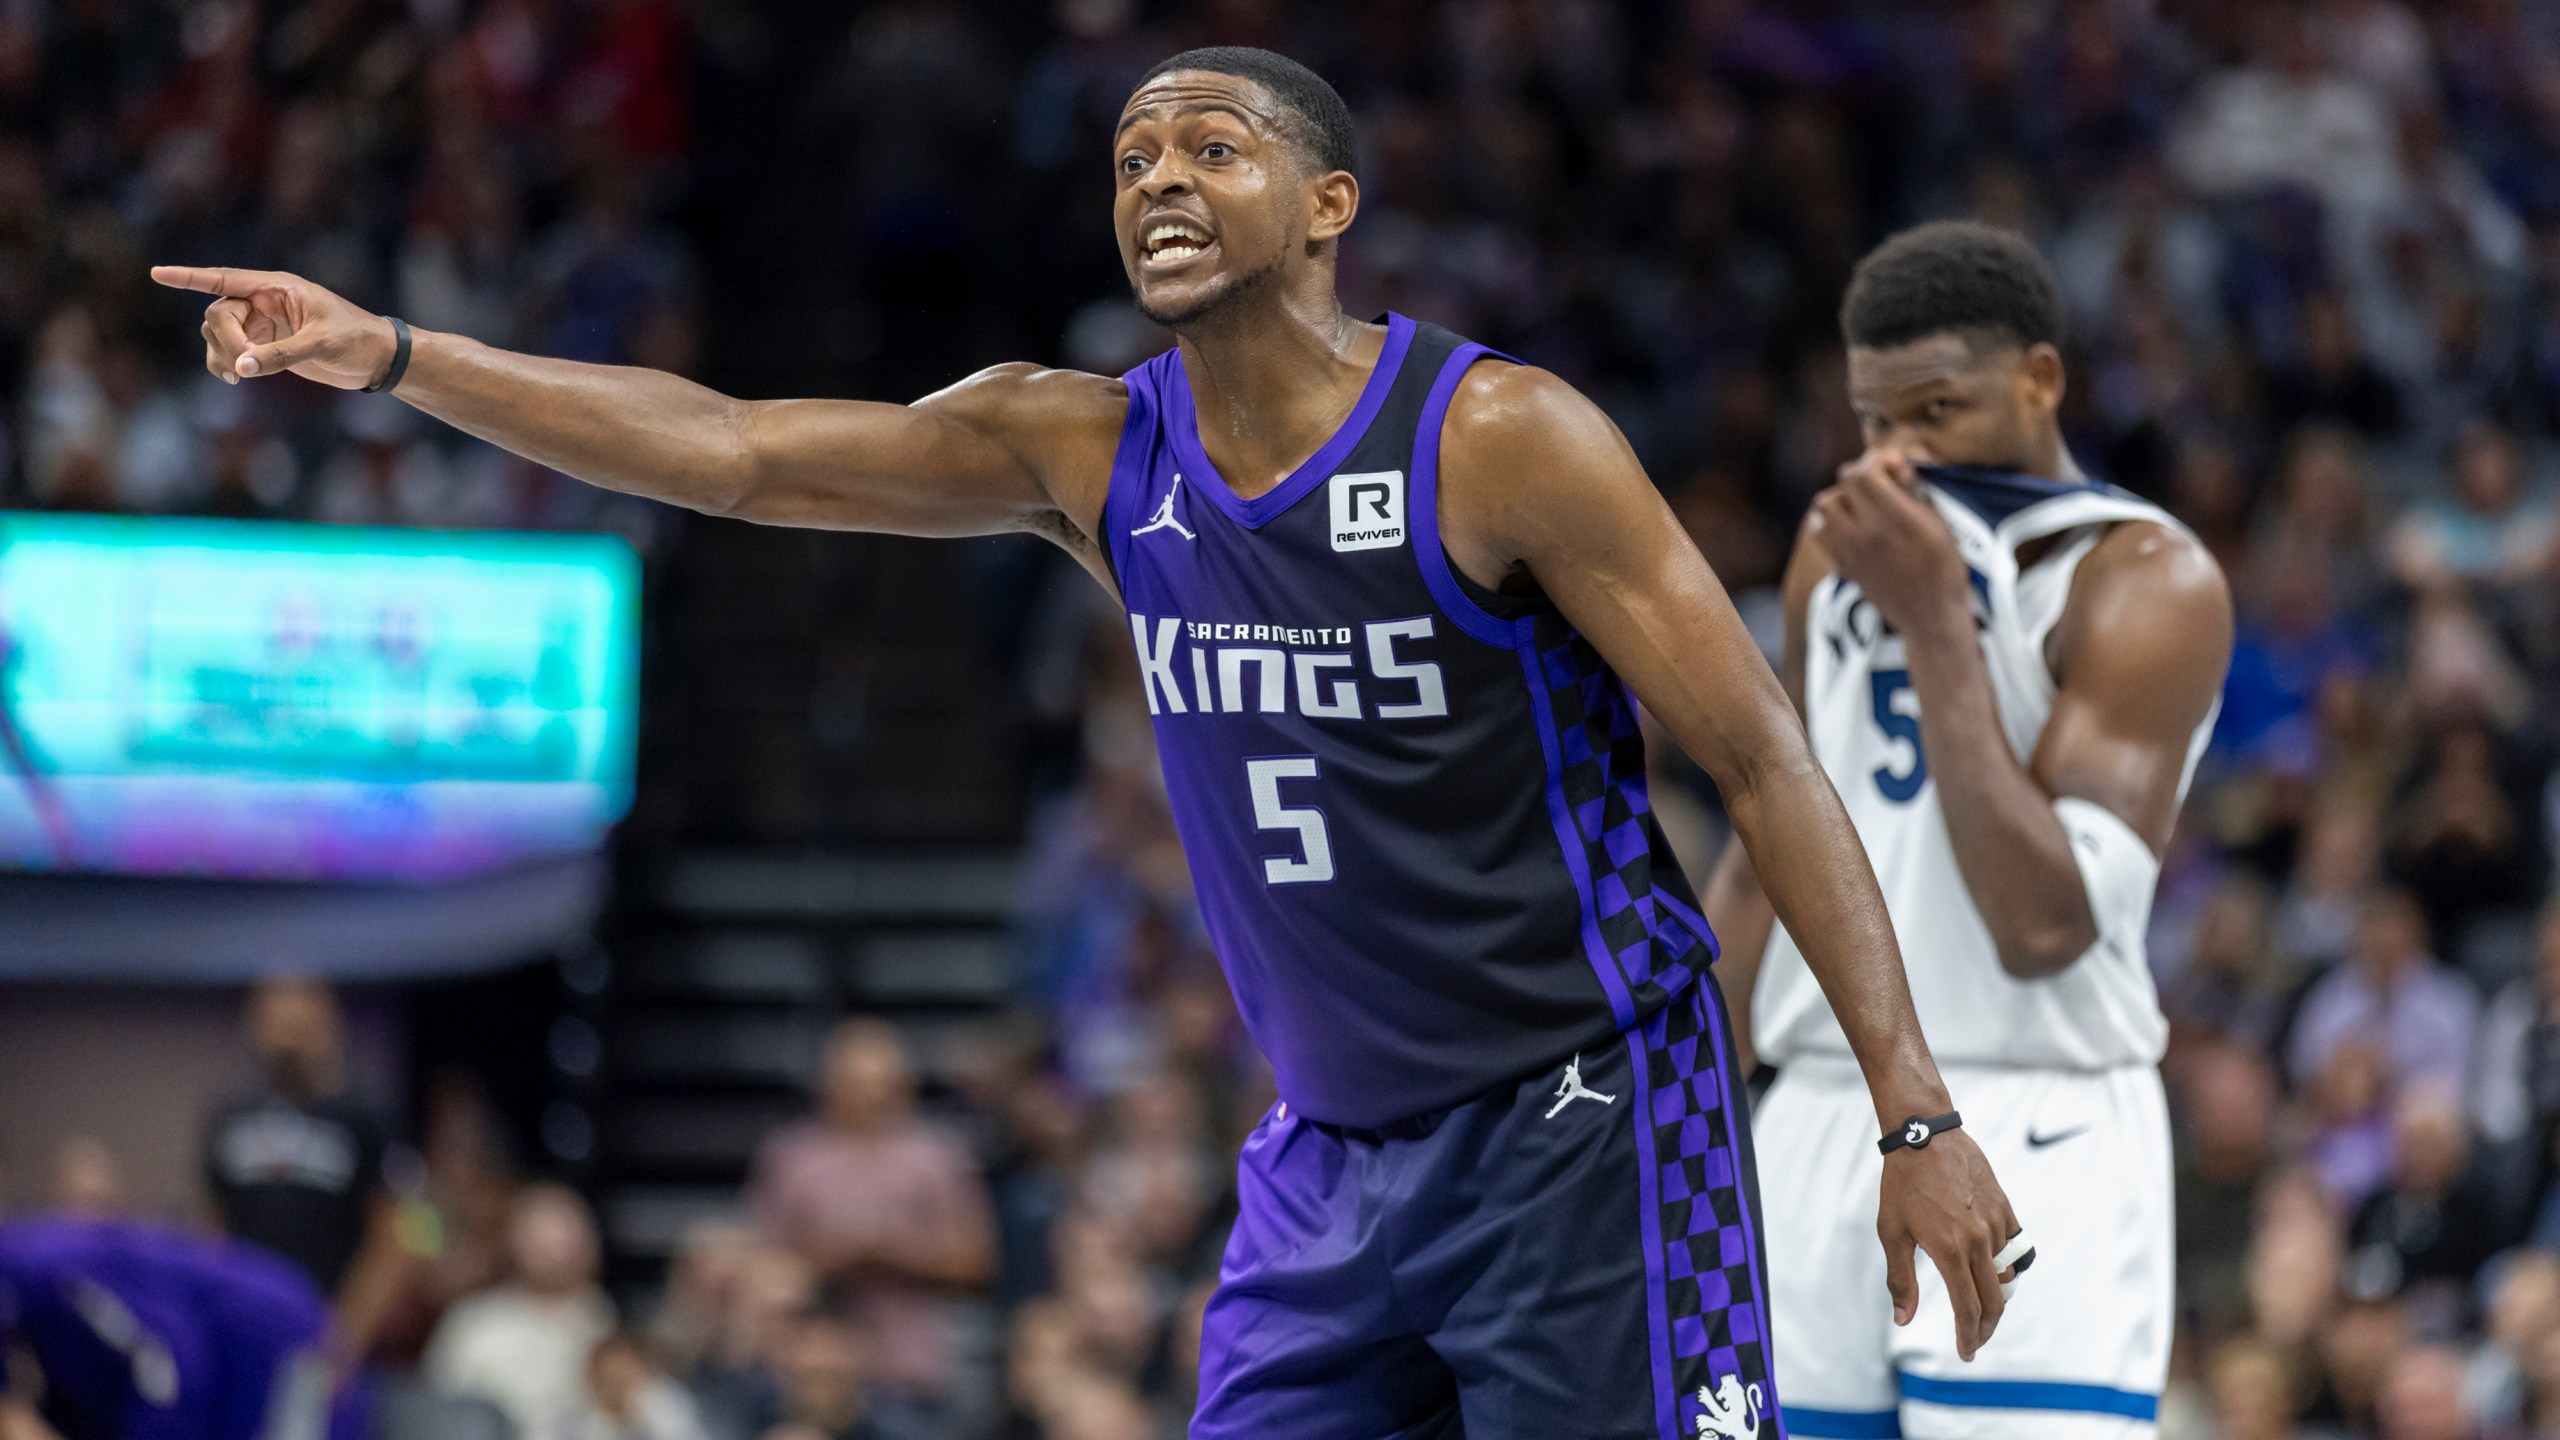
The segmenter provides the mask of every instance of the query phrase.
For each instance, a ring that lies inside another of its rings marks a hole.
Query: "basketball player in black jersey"
[[[1764,886],[1844,1023],[1888,1146],[1877,1221],[1898,1312],[1917,1306],[1914,1247],[1930,1254],[1952,1295],[1956,1344],[1968,1356],[1997,1325],[2012,1209],[1961,1124],[1917,1026],[1878,885],[1784,693],[1608,417],[1559,379],[1407,320],[1354,321],[1335,298],[1335,255],[1358,210],[1349,111],[1322,79],[1271,53],[1220,48],[1170,59],[1131,95],[1114,142],[1117,238],[1140,306],[1175,331],[1178,350],[1120,378],[1005,364],[907,406],[827,400],[743,403],[668,374],[541,359],[405,328],[290,274],[162,267],[156,280],[216,295],[203,324],[207,367],[227,382],[288,371],[340,389],[381,388],[457,427],[590,483],[765,523],[947,536],[1030,530],[1061,546],[1128,603],[1185,847],[1246,1021],[1282,1076],[1282,1102],[1246,1148],[1240,1219],[1205,1330],[1197,1435],[1312,1439],[1780,1436],[1748,1142],[1729,1036],[1704,968],[1713,944],[1648,812],[1632,695],[1713,775]]]

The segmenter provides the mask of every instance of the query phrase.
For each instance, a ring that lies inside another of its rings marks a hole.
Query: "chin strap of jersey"
[[[1887,1155],[1904,1148],[1924,1149],[1937,1134],[1962,1127],[1960,1113],[1951,1111],[1935,1117],[1910,1116],[1898,1130],[1885,1134],[1878,1142],[1879,1153]]]

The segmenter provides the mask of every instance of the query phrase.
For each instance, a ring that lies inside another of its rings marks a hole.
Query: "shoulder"
[[[1552,372],[1504,360],[1482,360],[1458,382],[1441,430],[1440,504],[1444,542],[1480,582],[1518,563],[1534,564],[1570,553],[1586,558],[1621,550],[1637,527],[1635,507],[1662,505],[1636,458],[1608,416],[1594,403]]]
[[[2229,598],[2221,568],[2201,541],[2182,527],[2156,520],[2138,519],[2118,522],[2099,541],[2081,567],[2082,575],[2123,575],[2153,588]]]
[[[2137,520],[2116,523],[2083,560],[2073,578],[2063,628],[2075,636],[2105,633],[2112,644],[2137,633],[2173,637],[2184,643],[2212,638],[2217,661],[2229,655],[2234,624],[2231,594],[2224,574],[2205,546],[2185,530],[2155,521]]]
[[[1096,535],[1131,404],[1130,385],[1118,378],[1015,361],[991,367],[915,402],[914,408],[956,426],[973,444],[988,447],[1036,483],[1054,507],[1028,519],[1024,526],[1067,549],[1109,585]]]
[[[1080,371],[1050,368],[1026,362],[1011,362],[990,367],[915,402],[918,407],[1025,435],[1040,431],[1053,439],[1058,428],[1109,432],[1114,438],[1128,411],[1129,389],[1123,380]]]
[[[1623,448],[1624,443],[1613,423],[1596,403],[1549,370],[1497,358],[1487,358],[1472,365],[1456,386],[1443,427],[1443,452],[1452,462],[1465,461],[1504,471],[1526,461],[1566,455],[1596,447],[1605,450]]]

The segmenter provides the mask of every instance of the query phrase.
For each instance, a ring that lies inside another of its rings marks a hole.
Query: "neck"
[[[2089,479],[2073,457],[2057,432],[2042,439],[2035,446],[2035,473],[2050,476],[2058,480],[2071,483],[2084,483]]]
[[[1323,445],[1356,405],[1383,345],[1384,328],[1355,321],[1342,311],[1329,283],[1297,292],[1279,291],[1274,303],[1240,305],[1178,332],[1178,341],[1192,394],[1201,444],[1228,484],[1247,499],[1270,490]]]

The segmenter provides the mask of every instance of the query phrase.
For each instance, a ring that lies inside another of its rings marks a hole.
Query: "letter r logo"
[[[1404,471],[1335,474],[1330,480],[1330,547],[1338,552],[1394,548],[1406,543],[1406,488]]]

